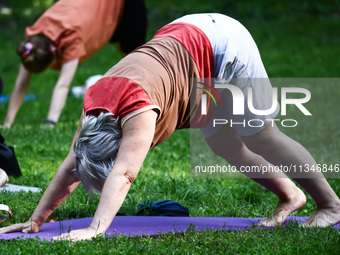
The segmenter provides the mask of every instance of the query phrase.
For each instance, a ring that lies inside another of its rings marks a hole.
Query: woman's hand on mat
[[[35,222],[30,220],[24,223],[13,224],[13,225],[6,227],[0,228],[0,233],[21,232],[20,231],[23,233],[35,233],[39,232],[40,226]]]
[[[102,233],[98,233],[98,231],[91,227],[88,227],[88,228],[70,231],[70,232],[59,235],[52,238],[53,241],[67,240],[70,241],[77,241],[90,240],[94,237],[98,236]]]

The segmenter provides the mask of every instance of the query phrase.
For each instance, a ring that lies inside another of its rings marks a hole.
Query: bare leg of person
[[[250,150],[261,156],[273,164],[279,166],[281,165],[286,166],[307,166],[310,168],[318,166],[310,154],[303,146],[284,134],[275,126],[268,125],[265,129],[254,135],[247,137],[242,137],[243,141]],[[331,225],[336,224],[340,222],[340,199],[327,182],[322,173],[309,171],[310,172],[304,171],[296,173],[286,173],[292,178],[308,192],[317,204],[317,211],[305,223],[305,225],[312,226],[321,226],[325,227]]]
[[[268,189],[278,196],[280,203],[272,215],[260,223],[260,225],[268,226],[281,225],[290,213],[302,207],[306,203],[306,198],[304,194],[286,175],[281,172],[267,172],[263,173],[245,173],[245,175]],[[261,156],[254,153],[247,148],[235,129],[227,126],[225,126],[216,134],[206,139],[208,144],[215,154],[223,158],[232,165],[239,169],[246,166],[268,166],[271,164]]]

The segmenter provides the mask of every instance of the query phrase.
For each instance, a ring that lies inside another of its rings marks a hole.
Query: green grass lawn
[[[338,32],[340,23],[339,1],[333,1],[326,4],[318,1],[302,1],[299,5],[292,1],[275,1],[274,5],[264,0],[250,1],[241,1],[165,0],[161,1],[145,0],[149,11],[148,40],[164,24],[187,13],[204,12],[221,12],[240,20],[249,30],[257,43],[269,76],[275,78],[338,78],[340,68],[340,36]],[[19,241],[0,241],[0,254],[66,254],[194,254],[218,253],[225,254],[317,254],[340,254],[340,231],[333,229],[303,229],[294,225],[286,227],[263,230],[252,229],[245,231],[211,231],[199,232],[189,231],[184,234],[163,234],[158,236],[105,238],[100,237],[91,242],[72,243],[65,241],[52,243],[33,240]],[[189,208],[191,216],[261,217],[269,215],[276,206],[277,198],[261,186],[246,178],[190,178],[190,130],[182,130],[177,132],[168,140],[150,152],[120,211],[127,215],[136,215],[138,203],[146,201],[167,199],[176,201]],[[48,71],[38,76],[33,76],[28,94],[37,94],[37,100],[24,102],[17,116],[16,122],[10,130],[0,130],[8,145],[14,145],[23,174],[19,179],[11,177],[9,183],[46,188],[58,167],[67,155],[82,109],[82,100],[70,96],[58,124],[53,130],[40,128],[48,112],[52,90],[58,76],[58,72]],[[304,145],[313,155],[318,163],[339,164],[339,128],[338,99],[340,88],[336,83],[331,86],[311,86],[312,100],[307,105],[314,116],[303,119],[297,128],[283,129],[283,131]],[[34,12],[31,16],[19,15],[21,9],[15,9],[12,16],[0,16],[0,74],[5,84],[3,94],[11,94],[18,70],[19,60],[15,53],[15,47],[24,37],[24,26],[32,23],[41,10]],[[81,185],[48,219],[61,220],[93,216],[99,199],[96,194],[91,200]],[[79,68],[71,86],[81,86],[89,76],[104,73],[119,60],[119,54],[113,46],[107,45]],[[0,194],[0,203],[9,205],[14,213],[14,218],[0,226],[26,221],[30,217],[42,194],[24,193],[13,194],[8,192]],[[307,204],[292,215],[308,216],[317,208],[309,196]],[[340,196],[340,179],[330,178],[329,183]],[[5,119],[7,103],[0,103],[0,124]],[[293,110],[291,118],[300,118],[299,113]]]

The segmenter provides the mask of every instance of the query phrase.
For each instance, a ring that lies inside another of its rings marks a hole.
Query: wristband
[[[46,118],[45,123],[52,124],[54,127],[57,123],[51,120],[47,119]]]
[[[7,205],[1,204],[0,205],[0,223],[5,221],[9,218],[12,218],[13,215],[11,210]],[[3,215],[3,211],[5,211],[7,215]]]

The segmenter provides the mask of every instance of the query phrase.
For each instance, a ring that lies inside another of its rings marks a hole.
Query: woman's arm
[[[119,210],[123,203],[132,183],[135,179],[151,145],[154,134],[157,115],[154,111],[151,110],[137,115],[126,122],[123,128],[122,133],[123,133],[122,140],[118,153],[115,165],[106,180],[101,194],[100,201],[94,216],[92,222],[88,228],[72,231],[71,232],[54,238],[54,240],[69,239],[74,241],[90,239],[93,237],[106,231],[110,225],[114,217]]]
[[[79,63],[79,59],[75,59],[62,65],[62,66],[58,80],[53,91],[50,107],[47,119],[52,121],[54,122],[58,122],[61,113],[66,101],[70,85],[77,69],[78,63]]]
[[[11,95],[6,117],[3,127],[8,128],[10,128],[14,121],[17,113],[23,101],[29,87],[30,80],[31,76],[31,73],[25,69],[23,65],[21,64],[20,66],[19,73],[17,77],[14,89]]]
[[[82,117],[79,124],[78,129],[74,137],[71,148],[68,155],[64,161],[60,166],[57,172],[46,190],[43,195],[38,205],[29,220],[25,223],[14,224],[14,225],[2,228],[0,228],[0,233],[6,233],[18,231],[25,233],[34,232],[32,233],[38,232],[41,226],[52,213],[74,190],[78,185],[80,181],[75,175],[74,168],[75,170],[75,160],[73,146],[77,138],[78,138],[81,127]]]

